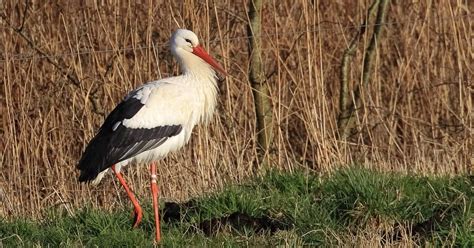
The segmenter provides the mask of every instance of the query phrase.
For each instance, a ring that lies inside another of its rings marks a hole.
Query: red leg
[[[141,221],[143,216],[141,207],[138,202],[135,196],[126,183],[125,180],[121,174],[121,173],[116,171],[115,166],[114,164],[111,168],[115,174],[121,184],[125,190],[134,207],[134,221],[133,228],[137,227]]]
[[[155,217],[156,233],[156,242],[159,243],[161,238],[160,234],[159,211],[158,192],[159,190],[157,184],[156,166],[154,162],[152,162],[150,166],[151,178],[151,188],[153,200],[153,205]]]

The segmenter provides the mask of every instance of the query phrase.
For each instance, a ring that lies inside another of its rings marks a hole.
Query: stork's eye
[[[191,45],[192,45],[192,44],[191,40],[187,39],[184,40]]]

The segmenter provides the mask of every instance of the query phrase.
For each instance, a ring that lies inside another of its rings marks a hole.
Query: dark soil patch
[[[229,229],[242,230],[247,229],[251,229],[258,233],[268,233],[272,234],[279,230],[287,230],[291,228],[292,224],[286,218],[282,217],[275,218],[268,215],[259,216],[259,217],[248,215],[250,214],[239,212],[235,212],[226,216],[209,219],[201,222],[196,225],[196,229],[201,231],[206,235],[211,236]],[[163,218],[165,222],[169,223],[178,222],[186,218],[186,212],[193,209],[195,206],[194,202],[190,201],[191,202],[181,203],[169,202],[165,203]]]

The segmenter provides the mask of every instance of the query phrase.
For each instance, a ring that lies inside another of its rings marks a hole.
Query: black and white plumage
[[[133,157],[141,153],[158,147],[165,142],[169,138],[178,135],[182,130],[182,125],[166,125],[149,128],[131,128],[126,126],[123,122],[131,118],[146,105],[135,97],[128,97],[117,106],[109,115],[103,124],[98,133],[90,142],[81,159],[78,168],[82,171],[78,181],[88,181],[96,178],[98,174],[112,165]]]
[[[143,163],[148,163],[161,158],[170,152],[178,149],[188,142],[193,128],[199,122],[209,119],[215,110],[217,93],[215,69],[225,74],[224,70],[206,53],[199,44],[197,36],[189,30],[179,29],[173,35],[170,42],[171,51],[178,60],[183,72],[180,76],[172,77],[148,83],[129,93],[125,98],[108,116],[97,134],[90,142],[82,156],[77,167],[81,172],[79,181],[92,181],[97,184],[110,167],[115,164],[115,170],[120,171],[121,167],[132,162]]]

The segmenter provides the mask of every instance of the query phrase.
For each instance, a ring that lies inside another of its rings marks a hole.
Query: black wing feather
[[[137,155],[145,151],[153,149],[164,143],[167,139],[180,133],[182,129],[182,125],[169,125],[152,128],[128,128],[120,123],[125,119],[130,119],[145,105],[138,99],[131,96],[120,103],[109,115],[104,122],[96,136],[90,141],[77,166],[81,173],[78,181],[89,181],[95,179],[99,173],[116,163],[127,159]]]

